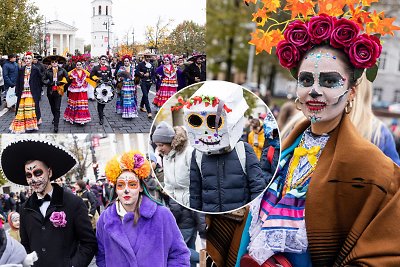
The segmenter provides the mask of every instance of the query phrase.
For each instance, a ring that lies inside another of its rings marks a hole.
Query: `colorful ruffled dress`
[[[157,74],[161,76],[161,84],[159,89],[157,92],[155,97],[153,101],[153,104],[159,107],[161,107],[171,96],[177,92],[178,82],[177,77],[178,77],[177,73],[177,69],[171,64],[169,65],[164,65],[157,68],[156,73]]]
[[[319,136],[313,135],[309,127],[289,148],[282,152],[277,174],[275,178],[265,193],[251,204],[249,217],[250,225],[248,229],[249,237],[248,251],[249,255],[261,265],[268,259],[275,254],[282,253],[291,262],[293,266],[300,266],[307,267],[311,266],[311,260],[308,251],[308,244],[305,220],[305,208],[306,196],[311,177],[321,154],[329,138],[327,134]]]
[[[17,112],[15,117],[11,124],[9,129],[10,129],[12,133],[23,133],[26,131],[38,130],[38,124],[35,109],[35,103],[31,92],[29,83],[31,71],[31,67],[26,66],[24,76],[24,86],[19,103]]]
[[[91,118],[88,106],[88,84],[87,80],[90,75],[88,71],[82,70],[80,74],[76,69],[69,72],[69,76],[72,82],[68,89],[69,90],[67,107],[64,113],[64,120],[65,120],[73,124],[84,124],[90,122]]]
[[[137,106],[137,87],[134,83],[134,69],[131,65],[129,69],[122,65],[118,70],[117,75],[123,78],[123,83],[120,94],[117,99],[116,106],[116,110],[117,114],[122,114],[122,118],[133,118],[138,117]]]

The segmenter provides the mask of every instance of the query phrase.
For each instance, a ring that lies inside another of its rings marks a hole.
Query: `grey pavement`
[[[83,126],[69,123],[62,118],[67,105],[67,98],[65,94],[62,99],[60,112],[59,133],[149,133],[152,122],[152,119],[149,119],[146,112],[142,112],[138,109],[138,117],[130,119],[123,119],[121,115],[115,112],[116,102],[116,98],[106,105],[104,112],[104,124],[100,126],[97,110],[97,102],[93,100],[89,100],[89,111],[91,115],[91,121]],[[53,127],[52,122],[53,118],[48,100],[46,94],[44,94],[40,102],[40,106],[43,122],[38,131],[34,131],[31,133],[53,133]],[[6,108],[0,110],[0,133],[10,133],[9,127],[14,117],[14,112]],[[156,112],[155,107],[151,104],[155,95],[155,86],[153,86],[149,95],[149,99],[153,114],[153,119]],[[139,104],[142,97],[142,91],[139,89],[137,95]]]

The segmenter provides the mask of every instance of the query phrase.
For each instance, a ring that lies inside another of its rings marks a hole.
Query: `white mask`
[[[241,86],[229,82],[221,81],[206,81],[195,93],[191,98],[205,96],[218,98],[221,104],[209,104],[203,100],[201,103],[194,103],[188,108],[184,108],[185,125],[188,131],[189,140],[192,146],[201,152],[209,154],[218,154],[231,151],[239,140],[242,134],[245,122],[244,113],[249,108],[243,96],[243,90]],[[215,122],[218,115],[220,118],[217,130]],[[227,112],[230,108],[233,111]]]

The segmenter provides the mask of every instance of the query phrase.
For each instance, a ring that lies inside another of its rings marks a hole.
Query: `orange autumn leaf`
[[[383,36],[387,34],[394,35],[393,31],[398,30],[400,30],[400,27],[393,25],[393,21],[394,22],[396,18],[385,18],[384,12],[376,13],[376,11],[374,11],[374,13],[370,15],[371,19],[371,22],[367,24],[367,28],[366,31],[368,34],[373,33],[378,33],[382,35]]]
[[[361,6],[359,6],[356,8],[355,8],[352,6],[350,6],[350,10],[351,16],[350,20],[355,22],[360,28],[363,32],[364,30],[364,24],[366,24],[372,21],[370,17],[370,12],[364,11]]]
[[[343,14],[343,9],[346,4],[345,1],[341,0],[334,1],[330,0],[318,0],[318,4],[319,10],[318,14],[326,14],[332,16],[339,16]]]
[[[371,6],[371,3],[375,2],[379,2],[379,0],[362,0],[362,5],[365,6]]]
[[[345,4],[350,7],[354,7],[354,5],[359,4],[360,0],[344,0]]]
[[[268,12],[275,12],[276,14],[277,9],[281,7],[281,5],[280,0],[261,0],[264,5],[264,8],[268,10]]]
[[[313,9],[316,3],[315,3],[311,0],[287,0],[287,4],[283,10],[287,10],[291,11],[291,19],[293,19],[300,15],[300,14],[304,17],[315,14],[314,9]]]
[[[262,52],[262,51],[266,51],[267,53],[271,54],[272,48],[276,46],[279,42],[280,41],[284,39],[284,37],[281,31],[279,30],[273,30],[268,32],[264,32],[264,31],[260,29],[256,29],[256,31],[251,34],[252,38],[249,42],[249,44],[251,44],[255,45],[256,49],[256,54],[258,54]]]
[[[378,30],[379,24],[381,20],[381,17],[384,17],[384,12],[377,13],[375,10],[374,13],[370,14],[369,13],[370,23],[369,21],[366,25],[366,29],[365,29],[367,34],[376,33]]]
[[[264,26],[266,21],[268,17],[265,9],[258,9],[257,12],[252,14],[253,16],[253,17],[252,21],[257,23],[257,26],[261,26],[262,27]]]

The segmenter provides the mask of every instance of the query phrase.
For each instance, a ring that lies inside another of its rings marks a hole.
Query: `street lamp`
[[[107,18],[107,22],[104,22],[103,25],[105,25],[107,30],[108,37],[107,42],[108,42],[107,51],[107,56],[109,55],[110,47],[110,39],[109,41],[110,37],[110,20],[111,19]],[[111,24],[111,25],[115,25],[112,21]]]
[[[133,37],[132,50],[133,55],[134,53],[134,27],[132,33]]]

